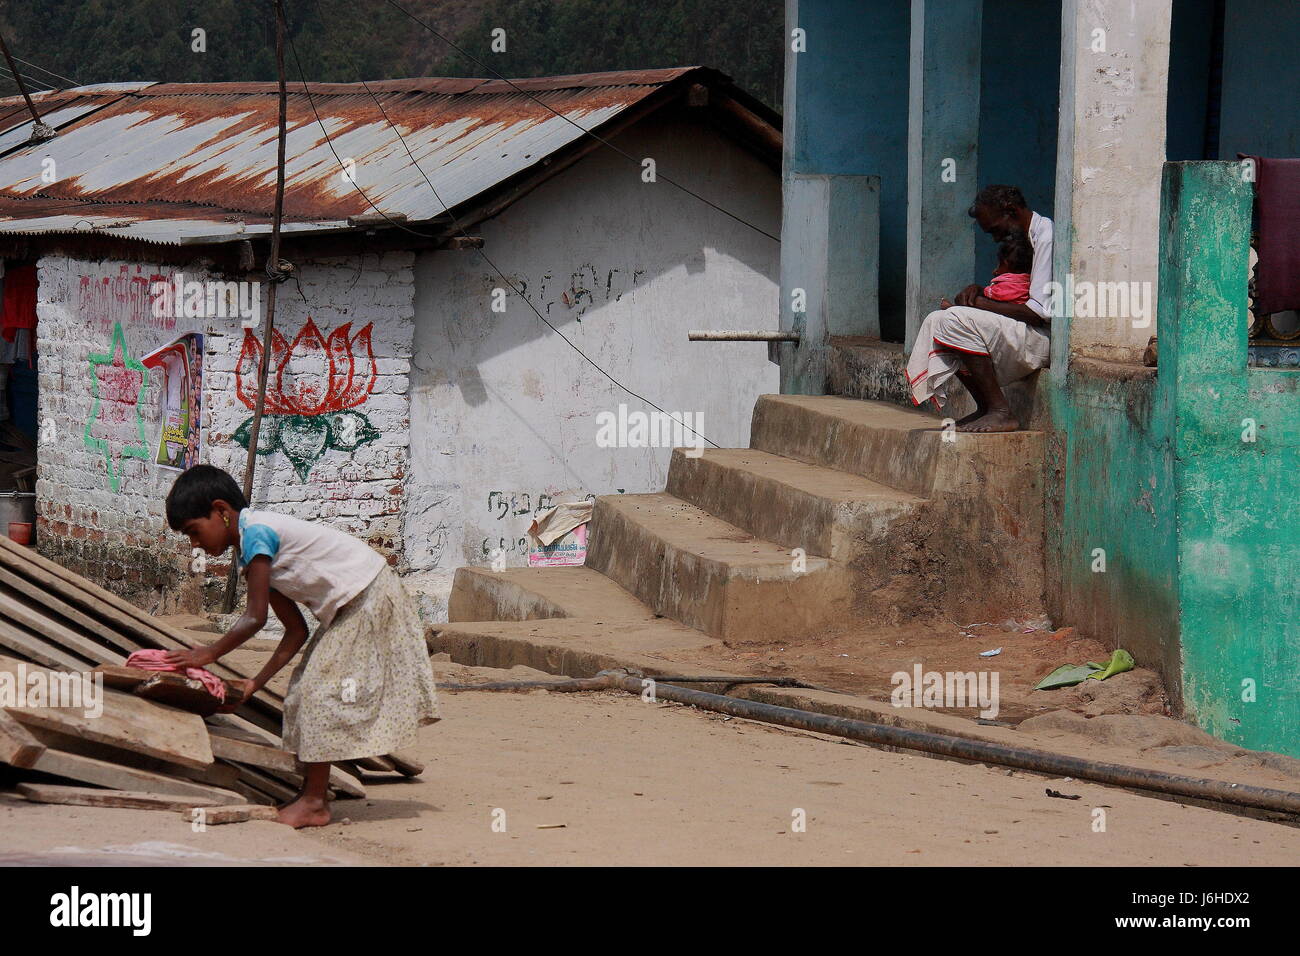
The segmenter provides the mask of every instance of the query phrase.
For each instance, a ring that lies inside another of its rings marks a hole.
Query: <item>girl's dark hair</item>
[[[210,465],[201,464],[193,466],[178,476],[166,498],[165,509],[168,524],[172,530],[180,531],[186,522],[198,518],[205,518],[210,515],[215,501],[222,500],[238,511],[248,508],[248,503],[234,479],[223,470]]]
[[[1028,273],[1032,271],[1033,253],[1032,244],[1024,232],[1018,229],[1011,231],[999,245],[998,249],[999,259],[1011,273]]]

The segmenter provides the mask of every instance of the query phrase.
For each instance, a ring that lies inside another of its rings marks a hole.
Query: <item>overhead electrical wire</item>
[[[65,80],[75,87],[82,85],[77,81],[69,77],[63,76],[24,59],[16,56],[13,58],[18,62],[22,63],[56,79]]]
[[[518,86],[514,82],[462,48],[393,0],[382,0],[397,10],[495,78],[507,84],[514,90],[617,153],[640,167],[642,161],[590,130],[583,127],[539,98]],[[703,202],[707,205],[751,229],[779,243],[779,237],[744,219],[670,178],[656,171],[656,179],[660,179]]]
[[[586,352],[546,318],[526,294],[517,287],[478,245],[475,250],[496,274],[529,308],[538,318],[595,369],[622,391],[681,424],[687,430],[715,448],[720,446],[684,421],[685,416],[674,416],[649,399],[627,387],[593,359]],[[405,149],[412,164],[425,180],[437,201],[462,237],[471,238],[459,220],[442,199],[432,182],[419,164],[402,134],[363,77],[360,81]],[[326,128],[315,108],[295,45],[290,35],[289,42],[303,83],[303,87],[321,130],[332,153],[342,169],[347,169],[334,147]],[[438,238],[414,231],[392,219],[375,205],[355,181],[348,178],[375,211],[395,226],[422,238]],[[323,23],[327,22],[319,0],[315,2]],[[344,51],[355,72],[362,76],[354,60]]]

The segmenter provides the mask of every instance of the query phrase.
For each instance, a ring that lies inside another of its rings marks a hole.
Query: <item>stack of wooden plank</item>
[[[169,808],[268,805],[292,799],[302,781],[294,756],[279,746],[284,698],[266,688],[241,703],[235,713],[200,716],[190,704],[184,678],[129,671],[121,666],[132,651],[149,648],[174,649],[198,647],[216,637],[178,628],[28,549],[0,536],[0,681],[7,672],[11,687],[20,675],[41,684],[57,678],[55,672],[101,672],[103,712],[89,717],[81,707],[0,706],[0,762],[19,770],[19,791],[32,800],[89,805]],[[362,770],[418,775],[423,768],[407,757],[395,754],[331,768],[331,791],[338,798],[363,798]],[[207,669],[228,681],[254,676],[235,664],[222,660]],[[258,818],[258,812],[222,811],[221,820]]]

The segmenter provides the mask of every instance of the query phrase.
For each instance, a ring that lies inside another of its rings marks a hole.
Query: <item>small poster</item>
[[[163,378],[161,392],[161,428],[154,459],[155,464],[169,469],[184,470],[199,462],[202,413],[202,370],[204,337],[202,333],[192,332],[182,335],[170,343],[144,356],[141,361],[146,368],[162,371]]]
[[[587,548],[587,524],[582,524],[557,539],[550,545],[536,547],[530,551],[528,558],[530,567],[546,567],[579,566],[584,565]]]

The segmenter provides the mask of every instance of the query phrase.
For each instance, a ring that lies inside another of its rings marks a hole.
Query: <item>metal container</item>
[[[7,534],[8,523],[15,522],[36,524],[36,494],[31,492],[5,491],[0,493],[0,534]]]

